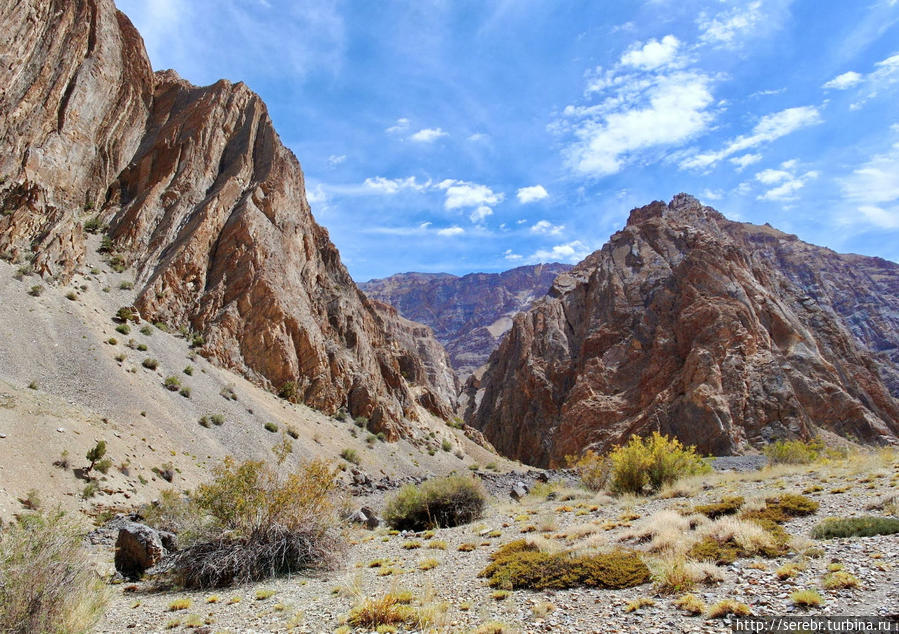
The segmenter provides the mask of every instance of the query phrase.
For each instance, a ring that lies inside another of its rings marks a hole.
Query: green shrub
[[[819,459],[824,448],[823,443],[817,439],[809,441],[795,440],[780,440],[766,446],[763,451],[771,464],[809,464]]]
[[[653,492],[685,476],[709,472],[712,468],[696,454],[693,447],[685,447],[675,438],[670,438],[654,431],[651,436],[645,439],[637,436],[632,437],[626,446],[615,448],[609,455],[611,466],[610,487],[613,492],[642,494],[647,488]]]
[[[88,451],[85,456],[90,463],[87,469],[87,473],[91,471],[101,459],[105,456],[107,448],[105,440],[99,440],[94,447],[89,450]]]
[[[120,307],[117,311],[116,315],[116,319],[122,322],[132,321],[136,317],[132,309],[128,307]]]
[[[181,385],[180,379],[176,376],[168,376],[164,381],[164,386],[170,391],[177,391],[180,389]]]
[[[210,420],[214,425],[219,426],[223,425],[224,421],[224,416],[220,414],[215,414],[210,416]]]
[[[723,497],[721,502],[694,506],[693,512],[707,516],[711,519],[715,519],[722,516],[735,514],[742,506],[745,498],[737,496],[738,497]]]
[[[146,325],[145,325],[138,331],[143,335],[148,336],[152,336],[153,332],[153,330],[150,326]]]
[[[112,461],[108,458],[103,458],[105,459],[98,460],[94,466],[96,470],[103,474],[107,474],[112,466]]]
[[[189,398],[191,397],[191,388],[186,386],[185,387],[180,388],[179,393],[182,397]]]
[[[142,343],[140,343],[136,345],[136,349],[139,351],[147,351],[148,349],[147,345]]]
[[[480,517],[486,504],[486,494],[480,482],[468,477],[453,475],[447,477],[429,480],[418,486],[406,485],[386,501],[384,512],[384,521],[393,528],[399,530],[423,530],[431,528],[456,526],[470,522]]]
[[[453,445],[449,439],[443,439],[442,443],[441,444],[441,449],[445,452],[449,452],[452,448]]]
[[[152,370],[156,370],[159,364],[157,360],[152,358],[145,358],[142,363],[142,366],[148,369]]]
[[[195,348],[202,347],[205,343],[205,338],[201,335],[193,335],[190,339],[190,345],[189,343],[190,348]]]
[[[360,459],[358,453],[355,449],[350,448],[346,448],[341,451],[340,457],[349,462],[357,465],[360,463]]]
[[[296,402],[298,395],[298,388],[296,382],[292,381],[287,381],[279,388],[278,396],[283,399],[287,400],[291,402]]]
[[[115,330],[120,333],[124,335],[128,335],[130,332],[130,328],[128,324],[123,323],[116,326]]]
[[[899,519],[873,516],[845,518],[832,517],[824,520],[815,527],[812,532],[812,537],[816,539],[826,539],[856,537],[866,537],[878,535],[889,535],[899,533]]]
[[[44,291],[44,287],[41,285],[33,285],[29,291],[29,295],[36,297],[41,296]]]
[[[206,428],[210,428],[210,420],[208,416],[202,416],[198,421],[198,423],[202,426]]]
[[[0,632],[12,634],[79,632],[90,631],[103,610],[107,599],[105,586],[91,568],[89,557],[82,544],[82,536],[77,526],[71,522],[60,511],[47,515],[29,514],[20,518],[18,522],[5,526],[0,541]]]
[[[84,231],[88,233],[95,234],[102,232],[104,228],[104,226],[99,216],[94,216],[94,217],[86,221],[83,226]]]
[[[276,433],[278,430],[278,425],[272,422],[268,422],[264,424],[264,428],[268,431],[272,433]]]
[[[338,513],[341,506],[334,469],[323,461],[307,462],[296,471],[285,475],[262,461],[248,461],[237,463],[229,457],[213,471],[213,481],[198,487],[192,501],[203,521],[196,541],[173,556],[170,564],[175,582],[185,587],[212,587],[256,581],[280,574],[291,574],[310,569],[333,569],[347,548]]]
[[[194,368],[190,365],[189,365],[184,368],[183,373],[189,376],[193,376]]]
[[[135,287],[134,286],[133,282],[129,281],[122,281],[119,285],[120,290],[131,290]]]
[[[479,573],[479,577],[486,577],[490,587],[508,589],[563,589],[583,586],[603,588],[626,588],[650,582],[650,572],[637,553],[624,551],[614,551],[609,553],[588,555],[577,555],[571,552],[546,553],[522,539],[507,544],[491,555],[492,563]]]

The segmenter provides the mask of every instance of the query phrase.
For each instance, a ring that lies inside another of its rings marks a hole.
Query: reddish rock
[[[396,307],[404,317],[426,324],[432,328],[438,341],[446,347],[453,367],[463,381],[485,363],[511,325],[515,314],[530,307],[534,301],[544,296],[557,274],[571,269],[570,265],[552,263],[520,267],[501,273],[474,273],[460,277],[443,273],[405,273],[363,283],[359,286],[368,296]]]
[[[299,400],[329,413],[347,406],[352,415],[369,417],[373,428],[393,439],[404,433],[406,420],[418,417],[420,388],[431,390],[431,410],[450,411],[443,388],[430,385],[427,371],[418,376],[423,385],[403,376],[400,365],[407,353],[386,334],[382,319],[352,281],[328,235],[311,215],[299,161],[281,143],[262,100],[244,85],[221,81],[207,87],[194,87],[171,71],[153,74],[140,36],[110,0],[0,0],[0,57],[15,61],[0,68],[0,173],[6,184],[0,195],[12,213],[0,219],[0,254],[11,259],[35,258],[39,272],[68,277],[85,256],[82,223],[97,214],[108,224],[114,253],[137,270],[137,306],[144,318],[191,329],[205,336],[202,354],[275,390],[291,380],[297,384]]]
[[[887,386],[896,369],[888,356],[899,348],[896,305],[899,265],[860,256],[842,256],[770,228],[732,222],[687,195],[679,195],[668,205],[658,202],[633,211],[626,227],[576,267],[557,278],[548,296],[517,317],[510,333],[491,358],[483,378],[469,382],[466,421],[483,432],[501,453],[538,466],[557,464],[589,447],[603,451],[633,435],[659,430],[716,455],[736,453],[778,437],[808,437],[821,428],[871,443],[895,442],[899,433],[899,404]]]

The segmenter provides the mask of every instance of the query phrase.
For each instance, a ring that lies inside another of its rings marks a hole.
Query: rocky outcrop
[[[459,277],[448,274],[406,273],[362,283],[360,287],[368,296],[396,307],[403,316],[430,326],[438,339],[449,352],[452,366],[463,380],[485,363],[511,325],[514,315],[527,308],[537,299],[545,295],[557,274],[572,268],[566,264],[551,263],[519,267],[499,274],[475,273]]]
[[[134,580],[139,579],[144,572],[161,562],[166,555],[177,550],[175,535],[164,531],[158,531],[146,525],[134,522],[125,522],[119,529],[115,545],[114,563],[116,570],[128,579]]]
[[[895,442],[899,433],[899,404],[885,384],[896,370],[889,358],[899,343],[895,307],[899,266],[871,258],[839,255],[770,228],[733,222],[687,195],[678,195],[669,205],[659,202],[632,211],[626,227],[576,267],[557,278],[547,297],[516,318],[513,328],[492,357],[480,383],[472,382],[466,422],[481,430],[502,454],[536,465],[552,465],[587,448],[605,450],[633,435],[659,430],[716,455],[737,453],[777,437],[809,437],[818,427],[870,443]]]
[[[39,272],[66,278],[84,258],[83,222],[94,218],[107,225],[114,258],[134,267],[139,293],[136,305],[144,317],[203,334],[202,354],[275,390],[293,381],[299,400],[329,413],[346,406],[353,416],[368,416],[371,428],[394,438],[404,433],[404,420],[418,417],[417,387],[402,375],[401,356],[384,331],[381,319],[350,277],[326,231],[315,222],[305,196],[303,175],[297,159],[281,143],[261,99],[244,85],[221,81],[209,87],[194,87],[171,71],[153,74],[139,35],[110,0],[0,0],[0,175],[6,180],[0,199],[5,202],[0,227],[0,254],[12,259],[32,259]],[[451,409],[435,387],[433,409]]]
[[[459,382],[451,366],[449,357],[445,349],[434,337],[433,331],[425,325],[403,318],[393,306],[373,300],[372,304],[382,320],[382,326],[387,335],[388,342],[395,347],[394,357],[398,358],[401,374],[417,386],[417,400],[424,408],[441,417],[447,419],[453,415],[460,387]]]

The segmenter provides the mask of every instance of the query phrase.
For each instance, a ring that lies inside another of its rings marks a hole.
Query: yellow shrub
[[[647,487],[652,491],[657,491],[663,486],[674,482],[682,477],[711,471],[711,467],[703,461],[692,446],[686,447],[677,439],[654,432],[651,436],[644,438],[637,436],[632,437],[627,445],[617,447],[608,455],[611,462],[610,489],[616,493],[629,493],[642,494]]]

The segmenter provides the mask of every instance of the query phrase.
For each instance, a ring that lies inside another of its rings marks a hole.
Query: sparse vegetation
[[[350,448],[346,448],[341,451],[340,457],[350,463],[358,465],[361,461],[359,457],[358,452],[354,449]]]
[[[106,442],[103,440],[99,440],[94,447],[93,447],[86,453],[85,457],[89,462],[89,466],[85,469],[88,473],[93,470],[97,463],[99,461],[105,456],[107,449]]]
[[[26,634],[42,632],[82,632],[90,630],[103,610],[107,597],[104,584],[91,569],[79,529],[60,512],[44,515],[35,513],[24,515],[16,522],[5,526],[0,541],[0,632],[12,634]]]
[[[286,381],[280,388],[278,392],[279,397],[290,402],[296,402],[298,395],[298,388],[296,382],[292,381]]]
[[[165,388],[170,391],[177,391],[181,388],[181,384],[180,379],[176,376],[167,376],[163,383]]]
[[[125,335],[129,335],[131,330],[130,327],[127,323],[123,323],[116,326],[115,330],[119,333]]]
[[[710,607],[707,615],[709,619],[722,618],[729,615],[742,616],[747,616],[751,614],[751,610],[746,604],[730,599],[725,599],[716,603]]]
[[[277,433],[278,429],[278,425],[272,422],[268,422],[264,424],[264,428],[268,431],[272,433]]]
[[[614,449],[609,456],[611,463],[610,488],[614,493],[627,493],[642,494],[648,489],[652,493],[684,476],[710,472],[711,467],[700,458],[692,447],[685,447],[676,439],[655,432],[646,439],[636,436],[631,438],[627,445]]]
[[[189,365],[184,368],[183,372],[184,374],[189,376],[193,376],[194,370],[193,366]]]
[[[491,587],[507,589],[560,589],[584,586],[606,588],[626,588],[647,583],[650,579],[650,572],[637,553],[621,551],[599,554],[577,555],[568,551],[553,553],[545,552],[524,540],[518,540],[507,544],[491,555],[492,562],[478,575],[487,578]]]
[[[29,290],[28,294],[35,297],[38,297],[42,295],[45,289],[42,285],[33,285]]]
[[[214,425],[219,426],[223,425],[225,421],[223,415],[219,414],[215,414],[210,416],[210,420]]]
[[[385,522],[396,530],[423,530],[431,528],[456,526],[470,522],[480,517],[487,502],[485,491],[480,483],[469,477],[455,475],[442,478],[428,480],[419,486],[406,485],[386,501],[383,514]]]
[[[587,450],[578,460],[573,462],[573,467],[577,472],[583,484],[589,489],[596,491],[602,490],[608,483],[612,464],[609,458],[600,455],[591,450]]]
[[[147,369],[154,370],[158,368],[159,364],[157,360],[152,358],[145,358],[142,362],[142,366]]]
[[[121,281],[119,285],[119,289],[122,290],[132,290],[134,287],[134,283],[130,281]]]
[[[680,597],[674,601],[674,606],[679,609],[691,615],[696,616],[701,615],[706,609],[705,603],[696,595],[688,593]]]
[[[815,439],[810,441],[794,440],[779,440],[764,447],[764,453],[771,464],[810,464],[819,459],[824,447],[821,441]]]
[[[866,537],[878,535],[887,535],[899,533],[899,519],[873,516],[862,516],[864,517],[840,518],[835,517],[825,519],[813,529],[812,534],[813,539],[826,539],[856,537]]]
[[[812,589],[807,589],[805,590],[797,590],[790,594],[791,601],[796,605],[800,607],[818,607],[823,603],[823,599],[817,591]]]
[[[171,570],[177,582],[186,587],[212,587],[259,580],[279,574],[293,573],[308,569],[326,569],[335,565],[347,545],[339,526],[337,488],[334,470],[324,461],[307,462],[297,471],[284,475],[260,461],[236,462],[229,457],[214,470],[213,482],[199,486],[192,501],[204,529],[197,537],[197,542],[181,550],[172,558]]]
[[[841,570],[837,570],[827,573],[822,579],[822,587],[826,590],[846,589],[858,587],[860,582],[858,578],[848,572]]]

